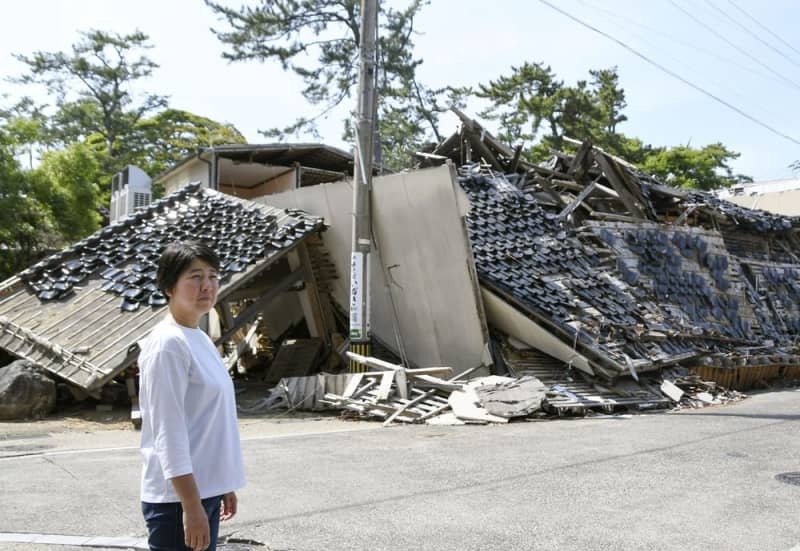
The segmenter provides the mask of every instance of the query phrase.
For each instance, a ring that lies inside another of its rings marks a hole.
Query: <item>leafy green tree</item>
[[[44,112],[43,107],[37,106],[31,98],[26,96],[20,100],[8,110],[0,110],[0,118],[10,150],[17,156],[26,156],[28,161],[28,169],[32,169],[34,165],[34,158],[40,149],[48,143],[48,118]]]
[[[0,128],[0,210],[3,214],[0,218],[0,280],[3,280],[24,268],[36,260],[41,251],[52,245],[55,240],[52,221],[49,208],[37,199],[31,188],[31,175],[22,171],[14,157],[11,138]]]
[[[157,64],[140,52],[151,48],[148,35],[138,31],[125,35],[97,30],[81,32],[82,39],[72,45],[70,52],[35,52],[28,56],[16,53],[15,58],[28,65],[28,72],[15,80],[22,84],[43,84],[55,98],[56,113],[53,117],[52,138],[63,144],[79,141],[96,132],[105,140],[108,166],[104,167],[107,173],[119,169],[120,142],[142,118],[166,105],[166,97],[148,93],[140,102],[135,99],[132,88],[137,82],[151,75]]]
[[[620,87],[619,79],[616,66],[609,69],[590,70],[594,94],[596,116],[604,132],[611,135],[617,135],[617,125],[626,121],[627,117],[622,112],[627,105],[624,89]]]
[[[651,152],[640,165],[646,171],[653,174],[666,183],[675,187],[709,190],[727,187],[736,183],[753,181],[750,177],[734,174],[729,164],[731,160],[738,158],[740,154],[730,150],[720,143],[713,143],[700,149],[696,149],[686,146],[667,148]]]
[[[150,117],[139,121],[128,138],[124,142],[127,162],[138,166],[152,176],[156,176],[200,148],[226,144],[244,144],[247,140],[233,125],[222,123],[185,111],[174,109],[166,109]]]
[[[100,216],[97,211],[100,204],[100,190],[98,179],[102,173],[98,153],[85,143],[76,142],[63,150],[48,152],[43,155],[41,164],[36,170],[36,177],[32,187],[36,197],[49,207],[57,228],[65,243],[76,241],[96,231],[100,226]]]
[[[475,96],[490,101],[490,106],[482,112],[481,116],[498,122],[499,128],[498,137],[509,143],[532,142],[542,133],[546,136],[557,138],[561,133],[560,125],[561,97],[564,87],[550,67],[543,64],[526,62],[521,67],[512,67],[510,75],[501,77],[486,84],[479,84]]]
[[[659,177],[670,185],[702,189],[714,189],[749,180],[747,176],[734,174],[729,163],[740,156],[719,143],[711,144],[699,149],[684,146],[669,148],[651,146],[634,137],[627,136],[618,130],[618,125],[627,120],[624,110],[627,104],[624,90],[620,85],[616,67],[589,71],[591,79],[579,81],[572,87],[559,80],[548,65],[527,62],[518,67],[512,67],[510,74],[480,85],[473,95],[489,101],[489,106],[481,115],[497,122],[500,129],[499,137],[512,144],[530,143],[525,155],[532,161],[540,161],[549,157],[553,149],[568,150],[575,147],[564,141],[564,136],[581,140],[590,139],[593,144],[612,154],[622,157]]]
[[[133,94],[139,80],[150,76],[157,65],[141,53],[150,47],[147,36],[140,32],[124,35],[99,31],[83,32],[70,52],[38,52],[17,58],[28,65],[28,72],[15,80],[22,83],[45,85],[51,95],[49,105],[37,105],[28,97],[23,98],[10,108],[0,111],[0,208],[4,214],[0,223],[0,276],[7,276],[28,265],[46,251],[65,246],[97,230],[101,220],[99,210],[108,204],[108,188],[112,175],[126,164],[135,164],[154,175],[201,147],[226,143],[244,143],[244,138],[235,128],[185,111],[166,109],[166,98],[149,93],[139,102]],[[28,170],[22,170],[15,158],[26,155]]]
[[[209,0],[205,0],[207,5],[226,22],[227,28],[212,31],[227,48],[222,57],[231,61],[259,61],[280,63],[284,70],[292,72],[303,81],[303,97],[320,110],[314,117],[301,117],[286,128],[274,128],[262,132],[265,136],[280,138],[306,131],[318,136],[316,122],[345,100],[350,99],[358,79],[360,28],[360,0],[262,0],[253,6],[245,5],[237,9]],[[443,90],[433,90],[423,85],[416,77],[416,72],[422,60],[414,57],[414,18],[427,1],[411,0],[405,9],[396,9],[381,2],[378,41],[378,71],[376,83],[379,107],[378,117],[381,138],[392,136],[382,146],[384,158],[397,168],[409,162],[409,154],[427,140],[442,141],[437,128],[439,113],[445,108],[438,102]],[[345,138],[352,137],[352,126],[345,123]]]
[[[621,154],[625,148],[625,137],[616,131],[616,126],[627,118],[621,113],[626,104],[624,90],[620,88],[616,68],[590,71],[591,81],[580,80],[572,87],[558,79],[552,68],[541,63],[527,62],[518,67],[512,67],[510,75],[500,77],[486,84],[479,84],[475,96],[489,101],[489,106],[480,114],[488,119],[497,121],[500,128],[500,137],[510,143],[529,142],[539,142],[529,152],[532,160],[540,160],[548,155],[550,148],[561,150],[566,148],[563,138],[588,139],[612,153]]]

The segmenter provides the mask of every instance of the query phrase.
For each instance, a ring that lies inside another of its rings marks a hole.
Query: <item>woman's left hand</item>
[[[221,503],[220,520],[222,521],[226,521],[234,517],[237,512],[238,504],[238,500],[235,492],[230,492],[223,495]]]

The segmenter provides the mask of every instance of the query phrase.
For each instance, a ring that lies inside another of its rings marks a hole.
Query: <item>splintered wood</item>
[[[436,367],[416,369],[409,369],[380,360],[348,352],[349,358],[378,371],[353,374],[347,386],[342,394],[326,393],[323,401],[332,407],[350,410],[366,416],[381,419],[386,426],[394,422],[421,423],[449,409],[450,405],[448,399],[452,391],[462,389],[462,384],[458,382],[459,377],[452,377],[452,369],[448,367]],[[450,378],[444,379],[436,375]]]
[[[602,383],[582,372],[569,373],[557,360],[528,349],[519,350],[512,354],[504,347],[506,364],[512,377],[492,375],[468,378],[478,367],[454,376],[450,367],[407,368],[381,360],[348,352],[348,358],[374,370],[360,373],[328,374],[285,379],[262,402],[242,411],[251,412],[278,407],[315,410],[330,408],[355,412],[364,417],[383,421],[384,427],[396,423],[416,423],[456,425],[471,424],[506,423],[514,419],[560,416],[566,413],[587,414],[591,411],[643,410],[684,406],[701,407],[741,397],[681,369],[666,370],[659,376],[644,376],[639,380],[623,377],[612,383]]]

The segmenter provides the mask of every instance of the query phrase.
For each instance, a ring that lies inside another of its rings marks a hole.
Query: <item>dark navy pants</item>
[[[183,519],[182,518],[183,510],[180,502],[164,503],[152,503],[142,502],[142,511],[148,530],[148,543],[151,551],[180,551],[191,550],[184,543]],[[210,544],[207,551],[215,551],[217,542],[219,527],[221,496],[218,496],[201,500],[209,520],[210,532]]]

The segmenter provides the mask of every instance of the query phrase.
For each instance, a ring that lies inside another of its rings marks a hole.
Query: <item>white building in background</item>
[[[718,191],[717,195],[721,198],[744,207],[763,210],[777,214],[794,216],[800,214],[800,178],[790,178],[735,185],[729,188]]]
[[[188,156],[165,172],[154,177],[154,183],[162,188],[165,195],[172,193],[193,182],[199,182],[203,185],[227,194],[248,199],[322,183],[340,181],[352,176],[353,158],[351,154],[340,149],[322,144],[296,143],[274,143],[270,144],[240,144],[220,145],[201,149],[196,154]]]
[[[111,186],[110,222],[114,222],[132,214],[137,210],[143,209],[149,205],[152,199],[152,180],[144,171],[133,165],[129,165],[113,176]]]

